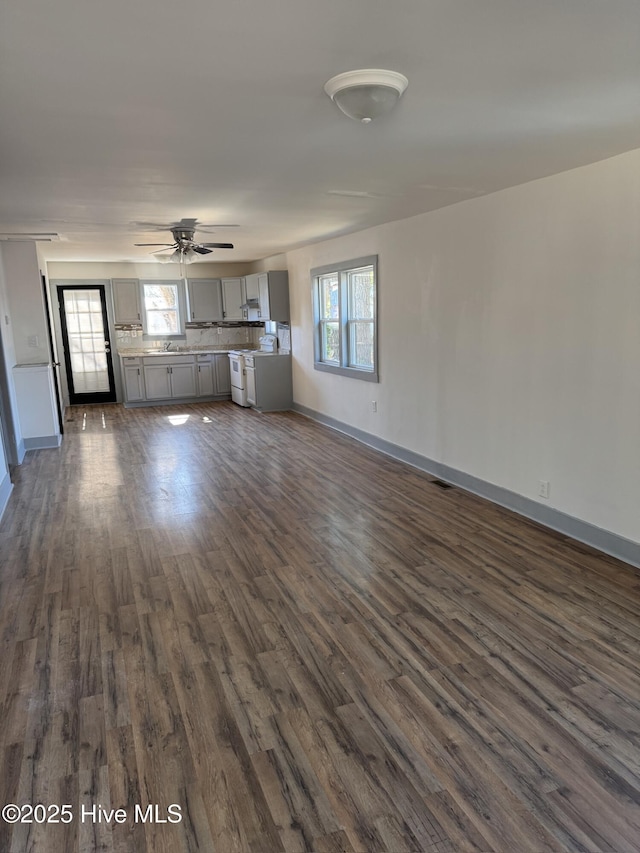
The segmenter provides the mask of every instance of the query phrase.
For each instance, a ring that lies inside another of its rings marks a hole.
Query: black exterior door
[[[103,285],[63,285],[57,287],[61,319],[61,326],[65,355],[65,363],[71,404],[116,402],[116,394],[106,306],[105,289]]]

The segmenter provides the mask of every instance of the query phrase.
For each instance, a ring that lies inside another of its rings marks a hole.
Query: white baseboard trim
[[[8,471],[0,484],[0,519],[2,518],[10,497],[13,487]]]
[[[437,478],[484,498],[627,563],[640,568],[640,544],[518,494],[399,446],[299,404],[294,402],[293,410],[309,418],[347,435],[381,452],[426,472]]]

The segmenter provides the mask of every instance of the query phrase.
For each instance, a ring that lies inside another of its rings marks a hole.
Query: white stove
[[[253,405],[251,396],[248,397],[247,380],[247,359],[251,359],[250,366],[253,370],[253,357],[261,355],[272,355],[277,354],[278,344],[276,334],[266,334],[259,337],[260,349],[246,348],[229,351],[232,400],[239,405],[246,407]],[[250,374],[251,380],[254,374]]]
[[[291,408],[292,402],[291,373],[291,358],[289,349],[278,352],[278,337],[273,334],[265,334],[259,338],[260,349],[237,350],[229,352],[232,400],[239,405],[246,407],[253,407],[261,411],[271,411]]]

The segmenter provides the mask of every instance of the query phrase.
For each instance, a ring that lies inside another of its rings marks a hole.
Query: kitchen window
[[[181,300],[178,283],[157,281],[157,282],[142,282],[142,303],[144,319],[144,331],[147,336],[178,336],[184,334],[182,323]]]
[[[324,266],[311,270],[313,288],[315,331],[315,347],[314,368],[319,370],[371,381],[378,381],[377,358],[377,255]]]

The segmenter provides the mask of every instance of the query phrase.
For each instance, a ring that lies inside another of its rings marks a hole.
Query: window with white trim
[[[319,370],[371,381],[378,381],[377,352],[377,255],[329,265],[311,270],[314,305],[315,337],[314,368]]]
[[[142,283],[142,303],[144,318],[144,332],[148,335],[167,336],[183,334],[181,311],[181,302],[178,283],[158,281]]]

